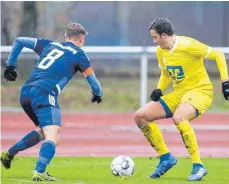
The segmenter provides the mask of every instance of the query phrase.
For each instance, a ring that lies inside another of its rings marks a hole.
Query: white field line
[[[131,131],[138,132],[140,131],[139,128],[132,126],[114,125],[90,125],[80,124],[68,123],[69,122],[65,123],[65,127],[70,128],[86,129],[101,130],[109,130],[126,131]],[[193,128],[196,130],[229,130],[229,125],[193,125]],[[161,130],[171,132],[178,131],[175,125],[159,125],[159,126]]]
[[[1,112],[24,112],[22,108],[18,107],[10,107],[4,106],[2,107],[1,108]]]
[[[51,167],[62,167],[77,166],[81,166],[79,165],[84,166],[88,165],[86,166],[91,165],[99,165],[97,166],[102,165],[109,165],[109,163],[105,162],[95,163],[81,162],[77,162],[77,161],[73,163],[67,162],[62,162],[61,164],[57,164],[53,163],[48,166]]]
[[[54,181],[42,181],[42,183],[47,184],[85,184],[81,182],[76,182],[78,183],[74,182],[75,183],[70,182],[58,181],[52,182]],[[8,179],[7,177],[7,180],[16,181],[16,182],[31,183],[37,183],[31,180],[15,179],[17,178],[13,179]]]

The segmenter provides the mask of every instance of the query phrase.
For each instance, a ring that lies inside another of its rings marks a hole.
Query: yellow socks
[[[159,156],[165,154],[169,152],[169,151],[166,145],[164,140],[160,129],[155,122],[151,122],[141,128],[141,130],[146,138],[154,149],[156,150]]]
[[[198,163],[202,164],[200,157],[199,152],[198,146],[196,138],[195,133],[191,125],[188,120],[186,120],[181,122],[177,125],[176,125],[178,129],[179,130],[182,137],[184,143],[191,157],[193,163]]]

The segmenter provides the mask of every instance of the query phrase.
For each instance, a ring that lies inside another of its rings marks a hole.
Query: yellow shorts
[[[180,103],[185,102],[186,102],[192,105],[197,111],[196,117],[197,116],[201,116],[210,106],[212,102],[213,96],[213,90],[211,89],[207,89],[195,88],[195,89],[184,91],[174,91],[161,97],[161,98],[159,101],[162,105],[165,110],[167,118],[172,116],[175,111]]]

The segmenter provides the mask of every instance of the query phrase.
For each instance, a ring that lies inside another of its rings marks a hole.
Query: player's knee
[[[54,145],[58,145],[60,141],[59,135],[50,135],[46,137],[45,140],[52,141],[54,143],[56,144]]]
[[[138,110],[137,110],[134,115],[134,118],[137,125],[139,127],[143,126],[143,125],[146,120],[146,117],[145,112],[142,108]]]
[[[44,127],[43,130],[45,136],[45,140],[48,140],[53,142],[57,145],[58,144],[60,140],[59,136],[60,128],[59,126],[46,126],[48,127]]]
[[[174,123],[175,125],[176,123],[176,125],[185,120],[187,119],[183,116],[181,115],[183,114],[177,114],[175,113],[172,118]]]

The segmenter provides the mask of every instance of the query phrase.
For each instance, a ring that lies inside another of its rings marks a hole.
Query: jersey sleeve
[[[10,66],[15,66],[17,62],[17,59],[23,48],[28,48],[34,50],[34,48],[36,44],[37,40],[36,38],[26,37],[17,37],[14,41],[10,54],[7,61],[7,65]]]
[[[83,73],[86,79],[91,87],[92,91],[92,93],[98,96],[102,96],[103,94],[101,87],[101,85],[97,79],[92,68],[92,66],[88,56],[83,52],[80,55],[80,64],[78,66],[79,70]]]
[[[54,41],[45,39],[38,38],[37,39],[37,40],[34,50],[38,55],[41,55],[43,48],[52,42]]]
[[[194,55],[198,57],[207,58],[209,54],[211,51],[211,47],[194,39],[189,43],[191,44],[188,44],[186,49],[189,54]]]
[[[80,54],[80,61],[78,65],[78,67],[80,71],[80,72],[84,73],[85,77],[91,74],[92,72],[93,74],[93,71],[91,63],[87,55],[83,52]]]

